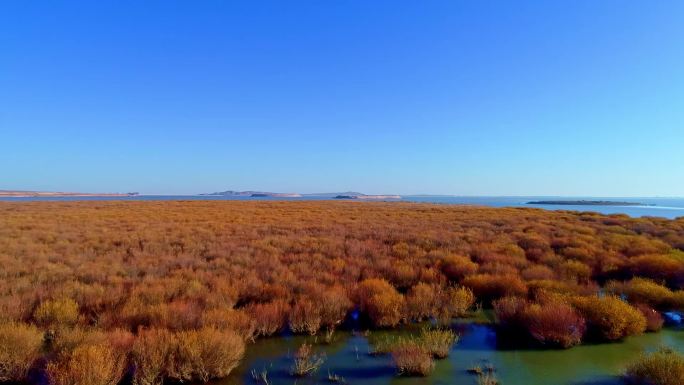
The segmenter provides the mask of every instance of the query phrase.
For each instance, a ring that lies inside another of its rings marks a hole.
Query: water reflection
[[[566,350],[517,349],[503,348],[495,330],[490,324],[461,323],[452,325],[462,337],[447,359],[438,361],[434,372],[431,376],[423,378],[412,378],[398,377],[391,365],[391,358],[386,355],[369,355],[372,348],[369,341],[387,334],[394,335],[416,331],[416,326],[397,331],[372,332],[370,336],[339,331],[331,344],[317,344],[316,348],[326,353],[328,359],[316,374],[306,378],[295,378],[290,375],[293,352],[304,342],[317,343],[316,337],[289,336],[259,340],[249,347],[243,364],[227,379],[214,383],[218,385],[255,384],[251,372],[266,370],[271,384],[298,384],[302,385],[326,383],[329,373],[345,378],[347,384],[362,385],[419,385],[476,384],[475,377],[466,371],[475,364],[483,365],[491,362],[496,368],[498,377],[505,385],[615,385],[620,383],[619,375],[626,364],[645,350],[653,350],[664,344],[684,352],[684,333],[679,329],[669,328],[660,332],[629,338],[619,343],[592,344],[579,346]]]

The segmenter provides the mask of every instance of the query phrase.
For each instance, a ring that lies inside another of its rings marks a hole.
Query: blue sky
[[[371,193],[491,195],[684,196],[684,2],[680,1],[270,1],[6,1],[0,2],[0,188],[96,192],[193,193],[232,189],[309,192],[355,190]]]

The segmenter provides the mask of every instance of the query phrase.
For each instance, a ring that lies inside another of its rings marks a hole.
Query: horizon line
[[[536,197],[545,198],[549,197],[562,198],[617,198],[636,199],[640,198],[653,199],[684,199],[684,195],[680,196],[674,195],[615,195],[567,194],[458,194],[420,193],[411,193],[407,194],[397,193],[384,193],[372,194],[362,193],[357,190],[351,189],[343,191],[319,192],[277,192],[265,190],[253,189],[245,190],[222,190],[224,191],[247,192],[264,192],[278,194],[296,194],[314,196],[346,192],[357,192],[364,195],[397,195],[401,197],[444,197],[467,198],[529,198]],[[94,193],[78,191],[60,190],[38,190],[16,189],[8,189],[2,188],[0,192],[50,193],[55,194],[85,194],[95,196],[102,196],[112,194],[137,194],[134,196],[211,196],[219,191],[208,193],[140,193],[132,191],[124,192],[100,192]]]

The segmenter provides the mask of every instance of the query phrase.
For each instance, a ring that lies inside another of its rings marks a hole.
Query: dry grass
[[[391,353],[394,364],[398,370],[399,374],[407,376],[427,376],[432,373],[435,366],[432,353],[427,347],[414,340],[407,339],[398,341],[391,349]]]
[[[416,339],[418,343],[426,348],[435,358],[442,359],[448,357],[448,356],[453,345],[457,343],[459,337],[452,330],[446,329],[423,329],[420,334]]]
[[[498,385],[502,384],[500,382],[494,373],[482,373],[477,375],[477,384],[480,385]]]
[[[294,354],[294,361],[291,372],[294,376],[303,377],[311,374],[317,371],[322,366],[325,361],[325,354],[318,354],[313,351],[312,345],[303,343]]]

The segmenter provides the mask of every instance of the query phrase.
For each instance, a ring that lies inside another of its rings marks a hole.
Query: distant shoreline
[[[397,195],[338,195],[333,198],[336,199],[348,199],[371,200],[377,200],[392,199],[397,200],[401,199],[401,196]]]
[[[26,191],[0,190],[0,197],[13,197],[20,198],[43,197],[115,197],[138,196],[138,193],[89,193],[67,192],[50,192]]]
[[[586,206],[650,206],[644,203],[634,202],[614,201],[592,200],[544,200],[542,201],[531,201],[526,204],[533,205],[563,205]]]
[[[388,199],[401,199],[401,195],[391,194],[386,194],[370,195],[357,192],[345,192],[339,193],[335,192],[331,193],[315,193],[311,194],[293,193],[282,193],[258,191],[242,191],[226,190],[228,191],[198,194],[201,196],[212,196],[235,197],[269,198],[320,198],[343,199],[377,200]]]

